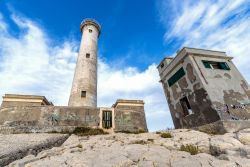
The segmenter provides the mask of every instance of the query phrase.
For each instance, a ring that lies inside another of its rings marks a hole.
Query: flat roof
[[[28,95],[14,94],[6,94],[3,96],[3,100],[5,98],[10,98],[25,99],[39,99],[43,100],[46,104],[51,104],[53,103],[49,102],[45,96],[33,95]]]
[[[230,60],[234,58],[226,55],[226,52],[220,51],[210,50],[206,49],[194,48],[188,47],[184,47],[179,51],[178,51],[176,56],[174,58],[161,73],[162,73],[166,70],[169,69],[169,71],[171,71],[185,56],[189,54],[193,54],[194,56],[198,56],[202,55],[203,56],[219,58],[230,59]],[[166,59],[164,58],[160,63],[158,66]]]
[[[142,100],[133,100],[121,99],[117,99],[117,102],[116,100],[115,104],[112,105],[112,107],[116,107],[119,103],[127,103],[140,104],[144,104],[144,101]]]

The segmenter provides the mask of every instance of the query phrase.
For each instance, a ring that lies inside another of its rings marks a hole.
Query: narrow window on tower
[[[164,67],[164,63],[162,63],[161,66],[162,69]]]
[[[89,29],[89,33],[92,33],[92,29]]]
[[[84,98],[86,97],[86,91],[81,91],[81,97]]]
[[[86,58],[90,58],[90,53],[86,53]]]

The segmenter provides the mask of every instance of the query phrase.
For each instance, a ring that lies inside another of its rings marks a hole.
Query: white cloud
[[[1,61],[0,68],[0,94],[10,93],[27,94],[35,94],[44,95],[57,104],[63,104],[65,105],[69,95],[69,91],[72,79],[74,67],[74,60],[72,63],[72,59],[76,59],[76,55],[77,57],[75,42],[65,41],[61,44],[57,46],[53,46],[52,43],[41,28],[37,24],[26,18],[21,18],[14,15],[13,14],[12,19],[20,29],[20,36],[16,37],[8,33],[8,29],[3,33],[1,33],[0,40],[0,57]],[[6,25],[2,18],[0,21],[0,25]]]
[[[250,42],[250,15],[249,10],[250,0],[239,0],[235,1],[221,0],[195,1],[188,0],[183,3],[175,4],[172,0],[170,4],[163,0],[161,3],[162,5],[160,11],[160,20],[166,28],[165,39],[166,42],[176,39],[183,42],[181,42],[180,46],[185,46],[226,51],[229,56],[235,57],[234,61],[248,81],[250,81],[250,56],[249,58],[250,48],[249,46]],[[171,5],[175,5],[171,8],[176,9],[177,4],[179,10],[170,10],[173,13],[169,13],[166,9],[170,9]]]
[[[5,25],[6,29],[0,36],[0,58],[1,62],[0,67],[0,95],[7,93],[30,94],[44,95],[56,105],[67,105],[68,100],[71,87],[77,54],[77,42],[66,40],[60,44],[56,45],[38,24],[27,18],[20,17],[13,15],[12,19],[19,28],[21,33],[17,36],[13,36],[9,33],[8,26],[0,16],[0,25]],[[126,67],[122,69],[118,69],[110,65],[102,59],[99,59],[98,68],[98,106],[105,106],[109,107],[118,99],[141,99],[145,101],[145,105],[148,127],[151,131],[172,126],[172,122],[168,112],[167,105],[159,79],[158,73],[155,64],[150,65],[146,70],[141,72],[137,69],[133,67]]]
[[[99,106],[110,106],[118,99],[140,99],[144,100],[148,126],[151,131],[159,129],[163,129],[168,127],[172,127],[172,121],[168,109],[164,93],[161,85],[159,82],[159,78],[157,69],[155,64],[150,65],[144,72],[140,72],[135,68],[129,67],[125,69],[114,69],[101,60],[99,61],[98,86],[98,102]]]

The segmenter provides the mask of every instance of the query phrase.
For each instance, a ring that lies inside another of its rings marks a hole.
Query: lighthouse
[[[80,106],[97,107],[97,59],[98,39],[100,35],[101,29],[101,28],[98,22],[92,19],[87,19],[83,20],[80,26],[80,30],[82,34],[81,42],[78,56],[74,75],[71,91],[68,105],[71,106]]]

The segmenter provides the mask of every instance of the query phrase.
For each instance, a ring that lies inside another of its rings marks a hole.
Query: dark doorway
[[[184,117],[188,115],[193,114],[191,107],[187,98],[188,97],[185,97],[180,100],[180,101],[183,111],[183,113]]]
[[[103,111],[103,122],[102,120],[103,124],[103,128],[108,129],[112,128],[112,111]]]

